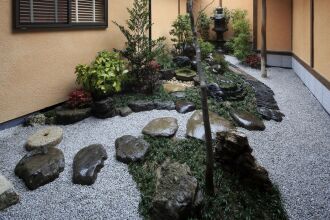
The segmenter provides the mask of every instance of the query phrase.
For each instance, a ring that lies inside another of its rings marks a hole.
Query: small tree
[[[165,40],[164,36],[155,40],[149,39],[148,32],[152,25],[149,15],[149,9],[148,0],[134,0],[132,8],[126,8],[130,16],[129,20],[126,21],[126,27],[123,26],[114,21],[113,22],[121,31],[127,40],[126,45],[126,49],[122,51],[123,56],[127,58],[130,62],[131,66],[131,71],[138,85],[142,85],[148,83],[153,84],[155,76],[155,72],[149,69],[150,64],[156,57],[163,48],[163,41]]]
[[[198,16],[197,23],[197,30],[201,38],[205,41],[209,40],[209,33],[210,29],[211,21],[210,17],[203,11],[200,11]]]
[[[179,15],[172,25],[172,29],[171,29],[170,33],[173,37],[171,40],[174,44],[175,49],[177,54],[181,54],[183,52],[184,48],[187,44],[193,44],[193,34],[191,30],[191,27],[190,18],[188,14],[184,15]]]

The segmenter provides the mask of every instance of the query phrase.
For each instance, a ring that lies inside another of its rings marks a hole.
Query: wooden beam
[[[258,44],[257,46],[258,42],[258,0],[253,0],[253,49],[256,51],[258,48]]]
[[[267,68],[266,70],[267,62],[267,32],[266,34],[267,26],[267,4],[266,0],[262,0],[262,29],[261,27],[262,36],[261,55],[261,76],[265,78],[267,77]]]
[[[311,46],[310,51],[310,64],[313,69],[314,67],[314,0],[310,0],[310,36],[311,34],[310,39],[310,48]]]

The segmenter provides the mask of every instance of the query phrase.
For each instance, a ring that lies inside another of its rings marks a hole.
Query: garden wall
[[[67,30],[56,29],[58,30],[20,31],[13,31],[12,26],[12,0],[0,0],[0,7],[0,102],[0,123],[8,121],[30,113],[65,101],[69,92],[75,87],[75,78],[74,69],[77,64],[82,63],[89,63],[95,56],[97,52],[105,49],[120,48],[124,46],[124,39],[118,28],[113,25],[110,21],[115,20],[123,25],[128,16],[126,9],[134,1],[130,0],[109,0],[109,27],[105,29]],[[178,14],[178,0],[153,0],[153,17],[155,25],[153,29],[154,36],[166,35],[169,39],[170,24],[175,19]],[[185,11],[186,7],[182,0],[181,11]]]

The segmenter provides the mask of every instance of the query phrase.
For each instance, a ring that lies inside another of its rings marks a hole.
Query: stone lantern
[[[214,26],[213,31],[215,31],[217,36],[216,40],[218,48],[221,49],[222,49],[225,42],[224,37],[225,36],[223,36],[226,31],[228,31],[227,24],[224,12],[224,9],[221,7],[217,7],[214,11],[214,15],[215,16],[211,17],[214,21]]]

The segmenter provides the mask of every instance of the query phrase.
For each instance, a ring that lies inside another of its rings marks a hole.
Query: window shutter
[[[42,24],[47,23],[51,24],[56,23],[68,23],[68,0],[19,0],[19,23],[24,24],[35,24],[40,23]]]
[[[72,20],[73,23],[86,23],[90,22],[99,23],[104,23],[105,21],[105,1],[103,0],[72,0],[72,8],[71,12]]]

